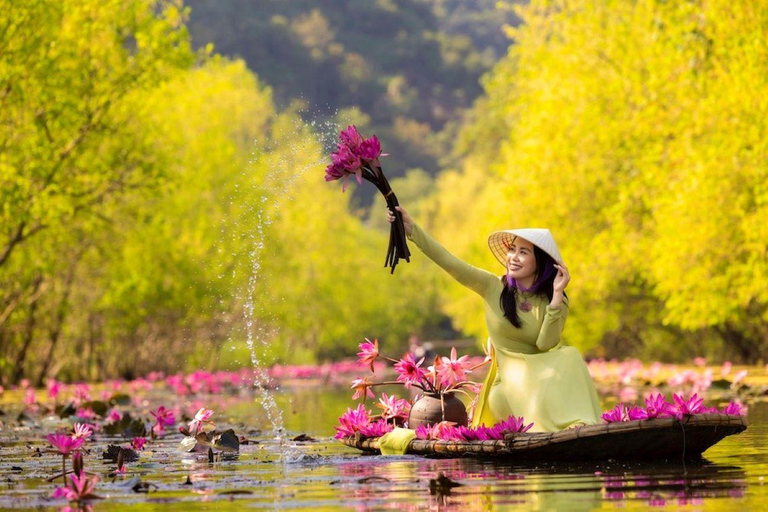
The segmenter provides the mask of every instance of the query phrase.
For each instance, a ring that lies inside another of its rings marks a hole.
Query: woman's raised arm
[[[446,271],[461,284],[484,296],[489,286],[500,278],[491,273],[468,264],[456,257],[422,230],[412,219],[406,210],[402,206],[395,207],[402,215],[406,235],[420,248],[422,252]],[[394,222],[396,216],[387,208],[387,218],[390,223]]]

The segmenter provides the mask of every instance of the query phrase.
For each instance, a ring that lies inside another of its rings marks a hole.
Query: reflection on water
[[[174,437],[151,445],[123,478],[103,478],[112,466],[99,458],[109,439],[100,435],[86,459],[86,468],[103,476],[97,492],[107,499],[94,503],[94,510],[112,510],[130,506],[134,510],[215,508],[219,510],[263,509],[274,510],[463,510],[564,510],[575,512],[599,509],[643,510],[653,509],[718,510],[768,510],[768,487],[763,485],[768,472],[768,456],[763,448],[768,438],[768,402],[750,404],[750,428],[740,435],[729,437],[705,453],[706,460],[642,463],[609,461],[589,464],[557,463],[526,464],[472,459],[433,459],[413,456],[391,457],[363,455],[330,439],[337,416],[350,405],[348,393],[309,386],[275,395],[284,414],[287,439],[303,432],[318,439],[295,443],[299,455],[286,463],[278,442],[270,435],[259,435],[259,430],[269,433],[270,423],[248,397],[211,397],[236,431],[257,442],[243,445],[238,458],[209,463],[206,454],[179,453]],[[0,508],[59,510],[65,503],[48,499],[55,486],[45,480],[60,468],[61,459],[53,454],[36,455],[36,449],[44,447],[42,431],[36,427],[17,427],[8,419],[0,432],[0,478],[3,484]],[[132,478],[153,484],[150,494],[137,494],[131,490]]]

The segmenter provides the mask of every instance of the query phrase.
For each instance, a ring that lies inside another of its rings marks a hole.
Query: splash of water
[[[326,161],[310,162],[297,168],[290,158],[290,154],[300,154],[308,126],[324,148],[328,148],[338,133],[338,126],[330,122],[311,122],[306,124],[296,121],[294,131],[298,136],[289,138],[296,147],[281,153],[288,156],[274,158],[271,146],[260,147],[251,161],[251,168],[255,167],[261,158],[270,158],[266,167],[269,171],[255,192],[261,191],[253,196],[246,194],[246,211],[256,219],[255,229],[246,234],[250,246],[248,250],[249,275],[245,291],[243,310],[246,339],[254,372],[254,386],[258,393],[258,398],[272,427],[275,439],[282,450],[282,457],[285,462],[301,461],[303,455],[286,442],[282,413],[270,389],[270,379],[264,362],[259,358],[259,353],[266,353],[270,341],[276,334],[276,330],[268,326],[274,318],[265,310],[264,301],[254,299],[257,285],[262,276],[262,257],[267,244],[266,231],[285,202],[293,200],[293,186],[308,170],[322,168]],[[244,183],[251,183],[250,169],[243,174]],[[258,200],[254,201],[247,198],[257,196]],[[267,322],[256,323],[258,318]]]

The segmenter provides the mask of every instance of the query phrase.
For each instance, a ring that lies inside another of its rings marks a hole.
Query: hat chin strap
[[[542,275],[537,277],[532,287],[527,288],[517,282],[511,275],[510,269],[507,267],[506,282],[509,287],[519,290],[522,292],[527,293],[536,292],[541,285],[551,277],[555,270],[553,264],[549,261],[547,261]]]

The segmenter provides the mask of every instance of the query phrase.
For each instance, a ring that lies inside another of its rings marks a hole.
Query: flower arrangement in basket
[[[367,139],[362,136],[353,124],[340,132],[338,148],[331,155],[332,163],[328,165],[325,171],[325,181],[343,180],[342,191],[346,191],[350,176],[354,175],[358,184],[364,179],[374,184],[384,197],[389,208],[395,216],[395,222],[391,224],[389,244],[384,265],[390,267],[393,274],[400,259],[410,260],[410,252],[406,242],[405,231],[401,213],[394,208],[399,205],[396,195],[390,186],[381,166],[379,158],[387,155],[382,153],[380,141],[375,135]]]
[[[363,398],[363,402],[354,409],[350,408],[340,417],[336,437],[340,439],[348,436],[379,437],[397,427],[407,427],[415,430],[417,439],[503,439],[506,433],[524,432],[531,428],[533,424],[525,425],[523,418],[511,417],[491,427],[483,425],[474,428],[468,427],[467,409],[455,394],[464,394],[474,401],[480,387],[478,383],[469,380],[467,375],[491,360],[487,357],[481,362],[472,362],[467,354],[459,357],[455,348],[451,349],[450,357],[437,356],[431,366],[424,368],[424,358],[417,360],[412,353],[398,360],[388,357],[379,352],[378,340],[367,340],[359,345],[358,363],[374,372],[374,363],[378,358],[392,363],[398,378],[393,381],[373,382],[370,377],[359,377],[352,382],[353,399]],[[403,385],[406,389],[415,388],[423,392],[412,401],[383,393],[376,405],[383,411],[378,416],[365,409],[366,398],[377,398],[371,388],[383,385]]]

